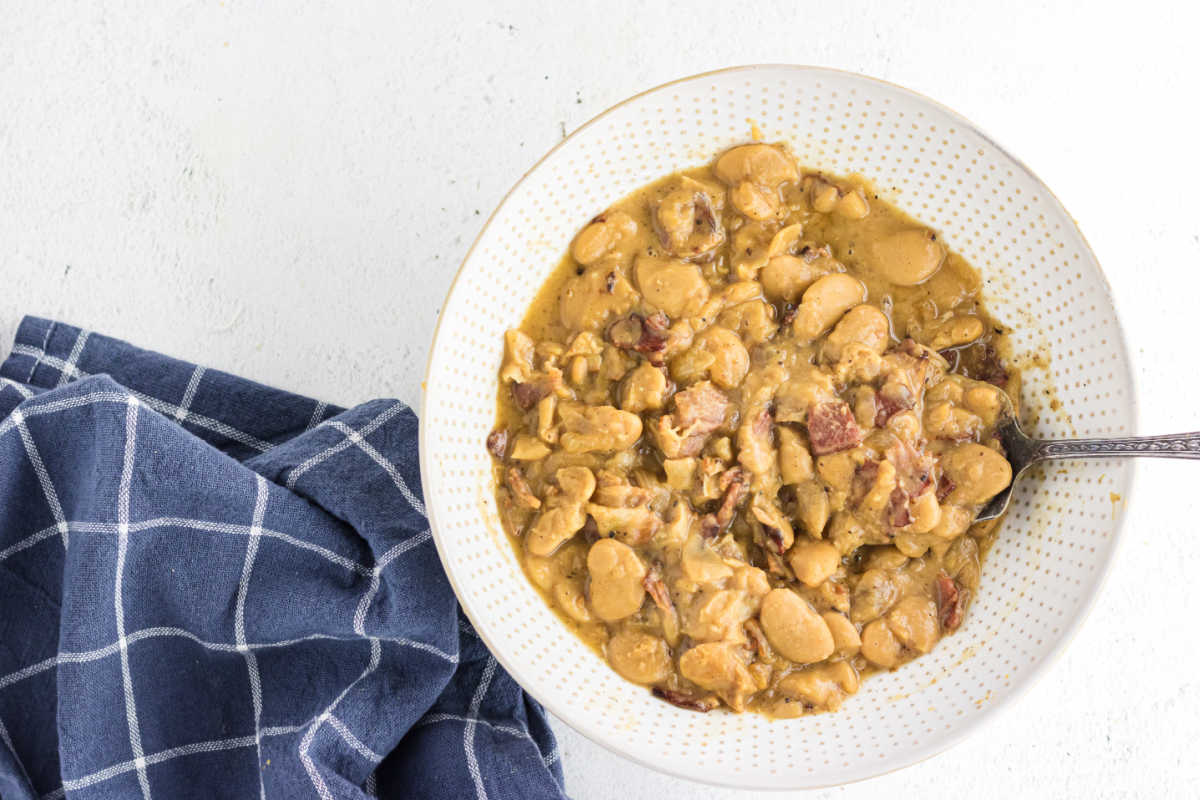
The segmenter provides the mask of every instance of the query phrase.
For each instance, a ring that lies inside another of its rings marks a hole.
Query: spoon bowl
[[[1048,461],[1082,459],[1149,457],[1185,459],[1200,459],[1200,432],[1139,437],[1126,437],[1083,439],[1063,439],[1045,440],[1032,438],[1023,431],[1010,403],[996,432],[1012,470],[1012,479],[1007,487],[989,501],[977,516],[977,521],[990,520],[1001,516],[1007,511],[1016,483],[1033,465]]]

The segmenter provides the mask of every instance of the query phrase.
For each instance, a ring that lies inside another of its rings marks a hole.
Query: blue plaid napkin
[[[26,318],[0,371],[0,798],[77,798],[558,798],[563,796],[560,756],[542,710],[503,672],[463,618],[441,568],[424,514],[417,462],[417,419],[404,404],[383,399],[345,410],[148,352],[113,339],[43,319]]]

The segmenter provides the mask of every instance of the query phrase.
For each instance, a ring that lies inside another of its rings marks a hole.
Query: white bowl
[[[721,712],[699,714],[674,708],[621,678],[558,621],[525,578],[499,524],[484,441],[495,420],[496,386],[504,330],[514,327],[582,224],[629,191],[680,168],[704,164],[722,149],[748,140],[752,121],[769,141],[787,141],[805,167],[871,176],[888,199],[935,228],[983,273],[989,310],[1017,330],[1012,340],[1026,363],[1023,403],[1038,413],[1037,432],[1048,437],[1131,435],[1135,416],[1134,387],[1127,350],[1103,272],[1073,220],[1042,182],[967,120],[917,93],[859,75],[799,66],[749,66],[690,77],[642,93],[599,115],[552,150],[520,180],[492,215],[461,266],[439,318],[427,372],[419,438],[425,496],[437,548],[463,608],[498,660],[529,693],[582,734],[629,758],[680,777],[737,787],[790,789],[841,784],[893,770],[934,755],[960,740],[1031,685],[1065,646],[1092,606],[1117,547],[1122,513],[1113,496],[1129,496],[1131,462],[1072,462],[1020,483],[999,540],[986,559],[981,585],[963,628],[931,653],[889,674],[869,678],[839,712],[785,721]]]

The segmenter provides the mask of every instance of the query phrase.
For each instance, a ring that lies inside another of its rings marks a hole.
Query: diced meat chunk
[[[939,478],[936,489],[936,497],[939,503],[944,502],[949,495],[953,492],[956,487],[956,483],[947,476],[943,474]]]
[[[862,433],[848,404],[843,401],[816,404],[809,410],[807,424],[812,453],[819,456],[837,452],[855,447],[862,442]]]
[[[677,426],[691,435],[705,435],[719,428],[724,420],[729,404],[725,394],[707,380],[678,393],[675,397],[676,412],[675,417]]]
[[[710,382],[704,381],[676,394],[674,398],[675,414],[662,416],[654,430],[660,449],[670,459],[699,455],[708,436],[723,424],[729,403],[725,395]]]
[[[506,474],[507,483],[517,504],[527,509],[536,509],[541,507],[541,502],[532,492],[520,470],[516,467],[510,467]]]
[[[979,380],[1004,388],[1009,380],[1009,374],[994,346],[989,344],[985,348],[974,377]]]
[[[669,414],[661,417],[651,430],[658,446],[662,453],[669,459],[689,458],[697,455],[702,451],[705,441],[704,436],[684,436],[675,428],[673,417]]]
[[[878,477],[880,462],[873,459],[868,459],[855,468],[850,485],[848,500],[851,506],[858,506],[866,495],[875,485]]]
[[[901,411],[913,408],[915,404],[912,394],[908,387],[898,382],[891,382],[884,385],[875,395],[876,409],[875,426],[882,428],[892,416]]]
[[[936,591],[939,621],[943,630],[948,632],[956,630],[960,626],[965,615],[966,594],[959,586],[957,582],[944,573],[940,573],[937,578],[935,585]]]
[[[568,393],[563,382],[561,369],[553,368],[548,368],[543,372],[536,373],[527,380],[512,382],[513,399],[522,410],[528,410],[534,407],[544,398],[551,395],[563,395]]]
[[[655,366],[663,364],[663,353],[667,344],[669,321],[667,315],[660,311],[645,317],[635,313],[617,321],[610,326],[608,333],[610,341],[617,347],[624,350],[631,350],[642,354]]]
[[[674,606],[669,592],[663,579],[661,563],[655,562],[648,569],[643,581],[643,587],[657,607],[665,613],[674,613]]]
[[[887,512],[889,524],[894,528],[902,528],[913,522],[909,507],[909,495],[898,485],[889,496],[889,503]]]
[[[652,689],[652,695],[683,709],[704,713],[714,709],[720,704],[715,697],[699,697],[689,694],[657,686]]]
[[[734,468],[727,471],[721,476],[720,480],[724,493],[721,505],[715,515],[716,523],[721,531],[725,530],[731,524],[737,508],[747,494],[747,484],[745,475],[741,469]]]
[[[508,430],[501,428],[491,431],[486,440],[487,450],[498,459],[503,459],[507,450],[508,438]]]
[[[906,441],[898,439],[887,449],[886,456],[895,469],[898,483],[911,498],[921,494],[933,483],[933,458],[927,453],[918,451]]]
[[[524,410],[530,409],[550,393],[550,387],[542,382],[513,382],[512,389],[514,399],[518,406]]]
[[[794,532],[790,522],[776,504],[761,494],[756,494],[751,503],[750,509],[754,516],[761,526],[767,547],[777,555],[781,555],[791,547],[794,541]]]

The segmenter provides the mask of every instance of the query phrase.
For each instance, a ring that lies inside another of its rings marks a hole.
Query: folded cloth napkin
[[[503,672],[462,616],[437,557],[421,501],[415,415],[400,402],[379,399],[348,411],[139,349],[120,341],[43,319],[26,318],[0,371],[0,797],[9,800],[40,798],[522,798],[563,798],[560,756],[542,709]]]

